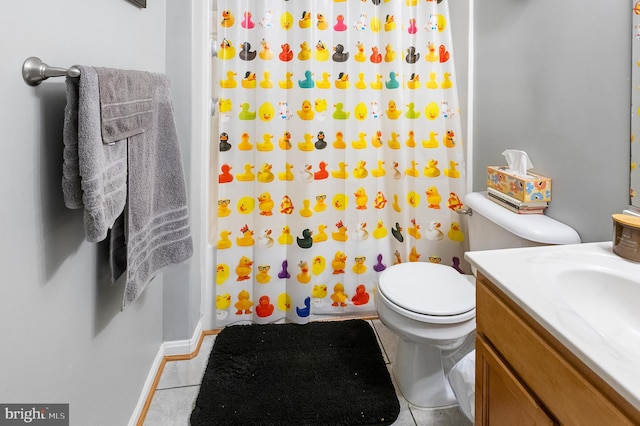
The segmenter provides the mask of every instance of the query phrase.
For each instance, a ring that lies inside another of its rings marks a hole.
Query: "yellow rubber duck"
[[[229,235],[232,235],[231,231],[225,230],[224,230],[220,232],[220,238],[217,242],[217,248],[218,250],[227,249],[231,247],[233,242],[229,239]]]
[[[354,169],[353,174],[355,178],[360,179],[366,178],[368,176],[368,172],[366,168],[366,161],[362,160],[359,160],[356,167]]]
[[[424,174],[427,178],[428,177],[432,178],[440,176],[440,171],[438,167],[438,161],[432,158],[430,160],[429,158],[427,165],[424,169]]]
[[[316,84],[316,88],[323,89],[327,89],[331,88],[331,84],[329,79],[330,75],[330,74],[326,72],[322,72],[322,76],[321,80],[316,80],[315,83]]]
[[[452,160],[451,159],[449,168],[445,169],[444,170],[444,175],[451,178],[459,178],[461,174],[459,170],[457,170],[458,163]]]
[[[270,72],[268,71],[264,71],[263,74],[263,79],[259,82],[260,87],[266,89],[273,88],[273,83],[270,79]]]
[[[285,80],[279,80],[278,83],[279,87],[283,89],[292,89],[294,86],[293,80],[291,78],[294,74],[290,72],[286,72],[285,75]]]
[[[221,199],[219,200],[218,201],[218,206],[217,213],[218,217],[226,217],[230,215],[231,214],[231,210],[229,209],[230,199]]]
[[[327,227],[327,226],[323,224],[319,224],[317,230],[318,232],[313,234],[312,236],[314,244],[315,243],[317,243],[327,241],[328,237],[328,236],[325,231]]]
[[[418,164],[415,160],[411,160],[411,166],[406,169],[405,170],[405,175],[407,176],[414,177],[418,177],[419,173],[417,169]]]
[[[309,152],[314,150],[313,136],[314,135],[309,133],[305,133],[304,137],[305,141],[303,142],[298,142],[298,149],[301,151]]]
[[[336,232],[332,232],[332,239],[336,241],[342,242],[346,242],[348,240],[347,229],[347,228],[343,223],[341,219],[338,223],[336,223],[337,230]]]
[[[313,209],[316,212],[321,212],[325,211],[327,206],[326,206],[325,202],[326,198],[326,194],[321,194],[323,195],[318,195],[314,198],[316,198],[316,202]]]
[[[429,80],[425,85],[426,88],[429,89],[437,89],[440,87],[439,86],[436,80],[437,76],[436,72],[430,72],[429,75]]]
[[[297,111],[298,116],[303,120],[313,120],[315,113],[314,114],[312,103],[308,100],[304,100],[302,104],[301,108],[302,109]]]
[[[365,47],[363,43],[359,42],[357,42],[356,46],[357,52],[354,56],[354,59],[358,62],[366,62],[367,58],[365,52]]]
[[[303,202],[303,207],[300,211],[300,215],[303,217],[310,217],[313,215],[313,211],[310,208],[310,200],[308,199],[304,199]]]
[[[281,137],[280,137],[278,142],[279,148],[283,150],[287,150],[291,149],[292,145],[290,141],[291,137],[291,133],[289,131],[285,131]]]
[[[356,106],[354,110],[354,117],[359,121],[363,121],[367,118],[368,114],[368,110],[364,102],[359,102]]]
[[[408,133],[408,137],[406,141],[405,140],[405,145],[408,147],[413,148],[417,145],[416,144],[414,137],[414,131],[412,130],[411,129]]]
[[[426,56],[425,54],[425,60],[428,62],[436,62],[439,60],[437,50],[435,44],[431,43],[430,41],[427,45],[427,50],[428,52]]]
[[[252,181],[256,178],[252,170],[255,167],[249,163],[245,163],[244,166],[244,172],[236,174],[236,179],[240,181]]]
[[[414,245],[411,250],[409,256],[409,262],[418,262],[421,256],[417,251],[416,247]]]
[[[371,142],[372,146],[376,148],[379,148],[383,146],[382,135],[382,133],[379,129],[372,137]]]
[[[338,165],[338,170],[332,170],[330,175],[334,178],[341,179],[347,179],[348,177],[348,173],[345,168],[349,165],[344,162],[339,162]]]
[[[317,13],[316,18],[316,26],[318,30],[325,30],[328,28],[328,24],[323,14],[319,13]]]
[[[288,181],[292,181],[294,180],[294,176],[291,170],[294,167],[289,162],[285,163],[285,171],[279,172],[278,173],[278,179],[281,180]]]
[[[428,208],[436,209],[440,209],[440,203],[442,199],[439,193],[437,188],[434,186],[429,186],[425,192],[425,193],[427,197],[427,201],[429,204]]]
[[[241,83],[242,87],[248,89],[252,89],[256,88],[256,74],[252,72],[248,71],[245,73],[245,77],[241,80]]]
[[[420,226],[420,225],[416,223],[416,219],[414,218],[410,220],[412,225],[407,229],[408,234],[417,240],[421,239],[421,233],[419,232]]]
[[[378,220],[376,227],[372,233],[373,237],[377,239],[379,239],[383,238],[387,236],[387,230],[382,220]]]
[[[258,55],[260,59],[265,60],[271,60],[273,57],[273,52],[270,48],[269,43],[263,38],[261,41],[262,50],[260,51]]]
[[[366,257],[362,256],[360,256],[354,258],[355,262],[352,268],[353,272],[357,274],[362,274],[366,272],[367,268],[365,264]]]
[[[241,229],[242,235],[242,237],[240,237],[236,238],[236,244],[239,246],[254,246],[253,231],[248,228],[248,225],[245,224]]]
[[[389,100],[388,103],[388,107],[386,111],[386,114],[388,118],[394,120],[399,118],[402,113],[402,111],[398,109],[394,100]]]
[[[392,15],[387,15],[385,19],[384,29],[386,32],[394,30],[396,28],[396,24],[394,20],[394,16]]]
[[[394,194],[393,199],[392,207],[396,212],[400,213],[402,210],[399,204],[399,198],[397,194]]]
[[[227,77],[226,79],[222,80],[220,80],[220,87],[223,88],[235,88],[237,87],[237,83],[235,79],[236,73],[232,71],[227,71],[226,75]]]
[[[447,130],[443,138],[443,144],[448,148],[452,148],[455,146],[455,142],[454,138],[455,134],[453,130]]]
[[[378,90],[382,90],[383,87],[382,76],[381,74],[376,74],[375,79],[374,81],[370,82],[370,85],[371,89]]]
[[[269,273],[270,269],[270,265],[261,265],[259,266],[258,267],[258,272],[255,276],[257,282],[261,284],[266,284],[270,282],[271,278],[271,277]]]
[[[364,82],[364,77],[365,77],[364,73],[360,72],[358,75],[359,78],[355,85],[356,88],[362,90],[362,89],[366,89],[367,86],[365,80]]]
[[[393,48],[391,44],[387,44],[385,47],[385,51],[384,60],[386,62],[393,62],[396,58],[396,53]]]
[[[241,135],[241,141],[237,148],[240,150],[247,151],[253,149],[253,145],[249,140],[250,136],[247,132],[243,132]]]
[[[368,196],[365,191],[366,190],[362,187],[358,187],[360,188],[357,188],[354,194],[355,198],[356,208],[358,210],[363,210],[367,209]]]
[[[257,180],[262,183],[268,183],[273,181],[274,179],[274,175],[271,171],[272,167],[272,165],[267,163],[264,163],[258,172],[257,176]]]
[[[382,160],[378,160],[377,163],[377,168],[371,170],[371,173],[373,177],[381,177],[386,175],[386,171],[384,167],[385,162]]]
[[[398,140],[399,134],[395,132],[392,132],[391,137],[391,138],[388,142],[388,144],[389,148],[397,150],[400,149],[401,145],[400,141]]]
[[[411,208],[416,208],[419,206],[421,201],[419,193],[418,193],[414,191],[409,191],[406,198],[407,198],[407,202]]]
[[[286,31],[290,29],[293,25],[294,21],[294,19],[290,12],[285,12],[281,15],[280,20],[280,22],[281,28],[285,30]]]
[[[331,264],[333,271],[333,275],[345,273],[344,272],[344,270],[346,266],[346,263],[347,257],[345,253],[339,250],[335,253],[335,254]]]
[[[222,264],[222,263],[217,265],[216,270],[216,284],[219,285],[223,284],[228,278],[230,274],[230,269],[228,265],[226,264]]]
[[[448,232],[447,236],[452,240],[458,242],[462,242],[465,240],[465,236],[463,232],[461,231],[459,223],[455,222],[452,222],[450,226],[450,230]]]
[[[223,10],[221,14],[222,18],[220,22],[221,26],[227,28],[229,28],[233,26],[235,20],[235,16],[233,14],[230,10]]]
[[[333,301],[332,306],[337,306],[346,307],[347,305],[346,301],[348,300],[348,295],[344,293],[344,285],[341,283],[337,283],[334,287],[334,292],[330,297]]]
[[[319,275],[323,273],[326,267],[326,259],[322,256],[318,255],[313,258],[311,270],[314,275]],[[324,286],[325,288],[325,296],[326,294],[326,286]],[[315,291],[315,287],[314,285],[314,289]]]
[[[224,38],[220,45],[220,48],[218,52],[218,58],[222,60],[227,60],[232,59],[235,55],[235,49],[230,41],[225,38]]]
[[[339,211],[343,211],[347,209],[348,203],[348,199],[346,195],[347,194],[339,193],[334,196],[332,200],[332,205],[335,209]]]
[[[440,87],[443,89],[449,89],[453,87],[453,84],[450,79],[451,73],[449,73],[445,72],[443,81],[440,83]]]
[[[302,17],[299,21],[299,27],[303,29],[310,28],[311,26],[311,13],[307,11],[302,12]]]
[[[355,149],[365,149],[367,146],[366,137],[366,133],[364,132],[359,132],[359,139],[357,140],[353,140],[352,143],[352,147]]]
[[[233,105],[231,99],[221,98],[220,97],[219,104],[219,109],[220,113],[225,113],[229,112],[233,109]]]
[[[305,41],[300,44],[300,49],[301,49],[297,56],[298,60],[303,61],[310,60],[312,55],[312,51],[307,41]]]
[[[272,210],[275,204],[275,203],[272,199],[270,192],[264,192],[258,196],[259,205],[258,205],[260,212],[259,214],[263,216],[272,216],[273,214]]]
[[[410,89],[418,89],[422,86],[419,80],[419,75],[415,73],[412,73],[408,81],[407,82],[407,87]]]
[[[307,262],[301,261],[300,261],[298,265],[300,269],[300,273],[298,273],[296,277],[299,282],[305,284],[310,282],[311,278],[311,276],[309,272],[309,268]]]
[[[350,86],[349,77],[348,73],[340,72],[337,79],[335,81],[335,87],[339,89],[348,89]]]
[[[258,142],[256,145],[257,150],[263,152],[273,151],[274,147],[273,143],[271,141],[274,135],[266,133],[264,134],[263,135],[263,142]]]
[[[329,59],[330,53],[325,44],[321,40],[315,45],[314,59],[318,61],[326,61]]]
[[[341,132],[337,132],[336,135],[336,139],[333,143],[332,146],[337,149],[344,149],[346,148],[346,144],[343,139],[343,133]]]
[[[282,245],[291,245],[293,242],[293,236],[291,235],[289,226],[285,225],[282,230],[281,234],[278,238],[278,243]]]
[[[436,148],[440,145],[436,137],[439,133],[432,131],[430,131],[428,140],[423,140],[421,145],[425,148]]]

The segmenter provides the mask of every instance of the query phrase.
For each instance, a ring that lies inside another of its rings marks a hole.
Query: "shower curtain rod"
[[[36,86],[50,77],[59,77],[63,76],[72,77],[80,77],[80,69],[75,66],[68,68],[54,67],[50,66],[37,57],[29,57],[24,61],[22,68],[22,75],[26,84],[30,86]]]

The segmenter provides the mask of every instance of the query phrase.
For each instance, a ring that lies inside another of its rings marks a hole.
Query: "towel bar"
[[[49,66],[40,59],[36,57],[30,57],[25,60],[22,69],[22,75],[25,83],[31,86],[37,86],[43,81],[51,77],[67,76],[72,77],[80,77],[80,69],[74,66],[67,69],[58,67]]]

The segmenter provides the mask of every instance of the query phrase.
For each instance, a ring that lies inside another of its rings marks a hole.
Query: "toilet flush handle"
[[[456,212],[457,213],[461,215],[467,215],[472,216],[473,214],[473,212],[471,208],[467,207],[463,209],[459,209],[455,210]]]

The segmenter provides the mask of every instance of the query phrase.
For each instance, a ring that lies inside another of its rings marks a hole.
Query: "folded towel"
[[[102,115],[102,137],[105,143],[127,139],[128,148],[128,199],[126,217],[127,276],[123,307],[134,301],[142,292],[150,280],[165,266],[184,262],[192,256],[193,248],[190,230],[185,181],[181,156],[173,114],[169,79],[166,75],[152,73],[96,68],[99,84]]]
[[[105,240],[109,229],[123,210],[127,195],[127,143],[104,144],[101,133],[100,97],[97,73],[92,67],[78,66],[81,72],[80,78],[69,77],[66,81],[67,99],[63,132],[64,149],[63,154],[63,176],[62,183],[64,200],[67,207],[73,209],[84,207],[84,222],[86,238],[90,243]]]

